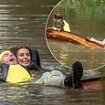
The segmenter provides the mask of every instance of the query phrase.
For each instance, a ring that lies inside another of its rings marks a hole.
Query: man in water
[[[15,83],[24,82],[32,80],[32,77],[29,71],[29,67],[31,67],[31,69],[40,69],[38,68],[37,68],[32,65],[31,66],[32,61],[32,57],[30,51],[31,50],[27,47],[21,47],[17,49],[16,53],[16,57],[14,56],[12,52],[8,51],[5,51],[0,54],[0,60],[1,64],[0,66],[2,71],[0,77],[0,81],[5,81],[11,83]],[[45,85],[61,87],[76,88],[82,88],[81,77],[82,79],[83,72],[83,68],[80,62],[75,62],[72,66],[72,73],[68,75],[65,75],[61,72],[57,70],[49,71],[45,71],[41,74],[40,78],[36,79],[36,84],[41,84]],[[37,70],[35,70],[38,72],[41,72]],[[17,60],[16,62],[16,58],[17,56]],[[17,63],[18,60],[18,65]]]
[[[4,51],[0,54],[0,64],[4,63],[7,64],[17,64],[17,62],[16,58],[12,52],[8,50]]]
[[[71,88],[69,87],[78,88],[82,88],[81,77],[82,79],[83,72],[83,68],[81,63],[79,62],[75,62],[72,66],[72,74],[64,74],[60,71],[56,70],[50,71],[51,70],[47,71],[39,67],[36,68],[36,64],[35,66],[31,65],[35,63],[32,60],[31,50],[27,47],[24,46],[22,47],[17,48],[16,55],[18,63],[22,66],[29,70],[31,67],[31,69],[35,69],[35,71],[39,72],[41,71],[42,73],[41,78],[36,81],[36,83],[41,84],[54,86],[63,87],[67,87]]]
[[[18,64],[17,65],[17,60],[13,53],[11,51],[7,50],[5,51],[3,51],[0,55],[0,65],[1,71],[0,80],[1,82],[16,83],[24,82],[32,80],[32,77],[30,73],[28,72],[30,71],[28,71]]]

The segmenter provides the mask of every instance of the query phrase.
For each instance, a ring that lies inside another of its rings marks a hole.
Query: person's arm
[[[102,45],[103,45],[105,44],[101,41],[95,40],[94,42],[98,43]]]
[[[105,45],[105,43],[102,41],[96,40],[95,38],[91,37],[89,40],[97,43],[101,45]]]

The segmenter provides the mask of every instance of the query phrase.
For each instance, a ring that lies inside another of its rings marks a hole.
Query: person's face
[[[29,50],[25,48],[22,48],[18,50],[17,53],[17,60],[20,65],[25,66],[23,67],[29,66],[29,65],[31,61],[31,56]]]
[[[1,63],[10,64],[17,64],[17,62],[16,58],[13,53],[8,51],[9,52],[6,52],[2,58]]]

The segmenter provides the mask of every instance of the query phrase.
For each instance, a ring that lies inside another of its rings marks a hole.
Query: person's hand
[[[52,27],[53,30],[57,30],[57,28],[56,27]]]

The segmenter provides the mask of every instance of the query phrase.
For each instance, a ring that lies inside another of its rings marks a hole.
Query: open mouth
[[[22,63],[27,64],[30,62],[26,61]]]
[[[10,59],[10,62],[16,61],[14,59]]]

